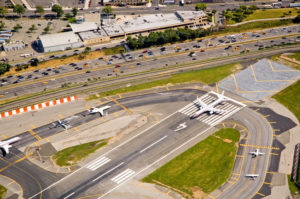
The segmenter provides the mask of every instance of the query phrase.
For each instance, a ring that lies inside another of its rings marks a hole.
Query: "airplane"
[[[261,156],[265,154],[266,153],[261,153],[259,149],[257,149],[253,152],[248,153],[251,154],[253,157],[254,158],[258,156]]]
[[[53,123],[52,122],[53,126],[49,128],[55,128],[59,126],[61,126],[65,129],[67,130],[69,126],[70,125],[66,125],[68,124],[64,121],[58,120],[57,122]]]
[[[7,156],[5,155],[9,153],[9,148],[13,147],[12,146],[11,144],[16,142],[22,139],[20,138],[22,137],[15,137],[10,139],[9,139],[5,141],[0,141],[0,148],[3,154],[3,156]]]
[[[205,112],[209,112],[207,113],[212,114],[216,112],[216,113],[227,112],[227,111],[214,108],[214,106],[215,106],[222,102],[223,101],[227,100],[224,96],[224,90],[221,95],[217,93],[218,99],[215,100],[215,101],[208,105],[204,103],[201,99],[197,97],[197,100],[201,106],[201,107],[192,117],[192,118],[196,118],[197,117],[201,114]]]
[[[19,55],[22,57],[28,57],[32,54],[23,54]]]
[[[92,114],[99,113],[101,117],[102,116],[104,115],[104,110],[108,109],[109,108],[111,107],[109,106],[103,106],[105,107],[97,108],[93,107],[88,110],[90,114]]]
[[[252,180],[254,180],[257,176],[258,178],[259,174],[246,174],[245,178],[246,177],[247,177],[251,179]]]

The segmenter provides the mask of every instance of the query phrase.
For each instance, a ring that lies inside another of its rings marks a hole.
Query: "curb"
[[[70,97],[62,98],[55,100],[50,101],[37,104],[25,107],[12,110],[5,112],[0,113],[0,119],[3,118],[8,117],[19,114],[27,112],[41,109],[47,107],[49,107],[61,104],[68,102],[71,102],[77,100],[77,98],[76,96],[72,96]]]

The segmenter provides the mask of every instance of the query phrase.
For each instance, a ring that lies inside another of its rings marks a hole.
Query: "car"
[[[200,52],[205,52],[205,50],[203,49],[201,49]]]
[[[41,73],[46,76],[49,74],[46,72]]]
[[[51,71],[53,69],[50,68],[45,71]]]
[[[141,65],[141,63],[139,62],[135,65]]]
[[[82,68],[78,68],[77,70],[82,70]]]
[[[1,82],[7,82],[7,80],[5,79],[1,79]]]
[[[154,54],[150,51],[149,50],[148,55],[152,55]]]
[[[199,43],[202,42],[202,39],[196,41]]]
[[[21,75],[18,75],[17,78],[19,79],[23,79],[25,77]]]
[[[75,49],[77,50],[72,51],[74,52],[78,52],[80,50]]]
[[[103,60],[103,57],[99,57],[98,60]]]
[[[133,59],[133,57],[131,56],[129,56],[128,59]]]
[[[15,84],[19,82],[19,80],[17,80],[12,83]]]
[[[282,39],[286,39],[286,37],[282,37]]]
[[[55,56],[53,55],[48,58],[52,59],[50,58],[55,58]]]
[[[159,50],[164,51],[166,50],[166,47],[163,47]]]
[[[213,46],[213,44],[209,44],[208,46]]]
[[[185,51],[189,51],[191,49],[187,48],[186,47]]]
[[[38,70],[34,70],[34,73],[38,73],[40,71]]]
[[[192,60],[196,60],[195,56],[193,59],[192,57]]]
[[[89,70],[87,71],[85,72],[87,73],[91,73],[91,71]]]
[[[38,79],[38,77],[34,77],[34,79]]]
[[[130,56],[130,54],[126,54],[125,56]]]
[[[28,79],[32,78],[32,74],[30,74],[27,76],[27,80]]]
[[[107,76],[112,76],[112,74],[108,73]]]
[[[6,77],[8,78],[12,78],[14,76],[10,75],[8,76]]]
[[[107,64],[109,65],[113,62],[110,61],[108,61]]]
[[[57,74],[61,72],[57,70],[56,70],[53,71]]]
[[[145,50],[144,49],[143,53],[147,53],[149,51]]]
[[[121,67],[121,65],[116,65],[115,68],[117,68]]]

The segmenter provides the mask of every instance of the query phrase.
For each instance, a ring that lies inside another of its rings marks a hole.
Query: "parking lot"
[[[286,87],[291,84],[300,77],[300,71],[294,69],[267,59],[263,59],[251,65],[247,68],[236,74],[231,75],[230,77],[220,82],[219,87],[222,89],[232,92],[245,98],[252,101],[258,101],[263,99],[268,96],[270,96]]]

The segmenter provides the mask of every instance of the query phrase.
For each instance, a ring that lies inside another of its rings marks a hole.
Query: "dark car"
[[[163,47],[159,50],[164,51],[167,49],[164,47]]]

